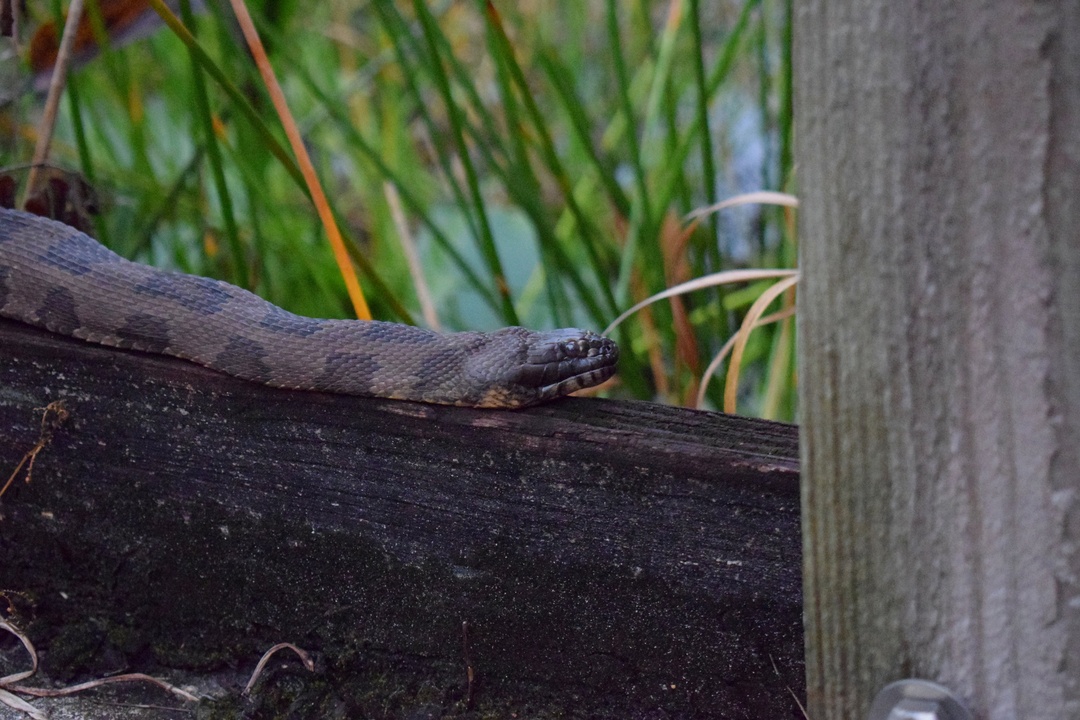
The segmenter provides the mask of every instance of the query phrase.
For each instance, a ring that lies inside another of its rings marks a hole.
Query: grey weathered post
[[[796,4],[796,99],[802,281],[799,300],[807,666],[809,717],[865,719],[875,693],[890,681],[915,676],[942,683],[966,700],[976,718],[1080,718],[1080,4],[1073,1],[990,0],[979,3],[911,3],[886,0],[807,0]]]

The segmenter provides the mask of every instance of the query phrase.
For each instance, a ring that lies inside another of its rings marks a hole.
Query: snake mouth
[[[555,398],[602,383],[614,375],[619,354],[618,346],[614,341],[589,331],[568,329],[544,333],[542,342],[530,346],[526,363],[522,366],[518,382],[532,390],[536,402]]]
[[[606,365],[594,369],[582,371],[556,383],[543,386],[538,389],[539,400],[545,400],[570,394],[576,391],[601,384],[613,376],[616,370],[615,365]]]

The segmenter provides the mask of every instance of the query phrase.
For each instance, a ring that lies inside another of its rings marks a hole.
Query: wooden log
[[[167,358],[101,348],[0,320],[0,481],[41,437],[43,408],[61,400],[69,415],[38,452],[28,483],[25,468],[0,501],[0,587],[27,594],[14,597],[54,679],[118,671],[180,669],[209,673],[236,666],[250,668],[270,644],[289,640],[318,653],[322,664],[313,677],[298,671],[267,680],[266,702],[302,707],[308,716],[406,716],[430,705],[435,717],[471,707],[498,716],[749,718],[798,717],[803,684],[797,444],[795,426],[632,402],[572,399],[518,412],[485,411],[270,389]]]

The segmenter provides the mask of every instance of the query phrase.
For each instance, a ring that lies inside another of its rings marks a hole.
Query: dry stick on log
[[[50,84],[33,158],[23,196],[23,205],[33,191],[36,181],[38,167],[44,163],[48,157],[55,125],[60,97],[65,83],[73,45],[77,34],[83,8],[83,0],[72,0],[69,7]]]
[[[27,451],[11,473],[8,479],[0,489],[0,499],[24,468],[26,468],[25,483],[31,482],[34,464],[38,455],[48,444],[51,440],[54,432],[66,421],[69,415],[62,400],[58,400],[51,403],[42,410],[41,427],[39,437],[31,449]]]
[[[654,711],[676,717],[800,717],[788,687],[802,697],[801,587],[796,430],[794,426],[640,403],[571,399],[523,411],[498,412],[279,390],[253,385],[176,360],[96,347],[4,321],[0,323],[0,467],[12,467],[37,435],[42,404],[63,397],[73,415],[38,459],[33,485],[14,484],[0,506],[4,585],[38,594],[38,623],[89,628],[110,657],[124,657],[131,647],[153,647],[161,664],[249,663],[283,636],[323,656],[335,682],[327,691],[360,709],[381,686],[382,701],[427,703],[416,688],[437,688],[447,711],[463,712],[470,690],[462,684],[462,622],[467,622],[476,707],[504,717],[529,707],[628,718]],[[109,643],[115,635],[131,639],[123,648]]]
[[[242,692],[243,695],[249,695],[254,687],[271,657],[279,651],[283,649],[290,649],[298,656],[306,669],[310,672],[314,672],[315,666],[313,661],[308,653],[304,650],[291,643],[283,642],[273,646],[263,654],[256,666]]]

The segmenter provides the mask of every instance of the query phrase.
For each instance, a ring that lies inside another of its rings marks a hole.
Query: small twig
[[[63,401],[59,400],[49,404],[43,411],[39,438],[33,447],[24,455],[0,490],[0,498],[6,492],[24,466],[27,465],[25,483],[31,482],[33,466],[38,455],[51,440],[55,431],[70,415],[65,406]]]
[[[53,135],[60,96],[65,84],[72,49],[83,10],[83,0],[71,0],[51,79],[40,129],[21,205],[25,203],[36,182],[37,166],[45,162],[49,152]]]
[[[287,648],[293,650],[300,658],[307,670],[311,672],[315,670],[314,663],[307,652],[292,643],[280,643],[267,650],[258,663],[242,693],[244,695],[248,695],[258,679],[271,656],[281,649]]]
[[[13,694],[17,693],[37,697],[59,697],[74,694],[88,689],[119,682],[143,681],[152,683],[188,701],[198,702],[199,698],[165,681],[140,673],[131,673],[93,680],[64,688],[54,689],[29,687],[15,684],[34,676],[38,667],[38,658],[36,650],[28,637],[12,623],[0,617],[0,628],[16,636],[24,646],[31,658],[31,669],[11,674],[0,678],[0,701],[30,715],[36,720],[45,719],[46,715]]]
[[[193,713],[194,709],[186,707],[177,707],[162,705],[142,703],[109,702],[107,703],[101,703],[114,707],[130,708],[146,710],[159,710],[165,712],[171,712],[189,714]]]
[[[29,638],[25,635],[12,623],[0,618],[0,628],[16,636],[24,646],[31,658],[31,670],[16,673],[0,678],[0,702],[8,706],[25,713],[35,720],[45,720],[46,716],[44,713],[7,690],[8,685],[25,679],[31,676],[37,671],[38,659],[35,648]]]
[[[13,685],[5,686],[8,690],[38,697],[60,697],[109,684],[122,682],[143,681],[156,685],[190,702],[199,702],[199,698],[184,690],[160,679],[141,673],[129,673],[120,675],[97,679],[58,689],[37,688]]]
[[[789,685],[786,688],[793,698],[800,710],[803,716],[806,720],[810,720],[808,713],[796,694]]]
[[[810,720],[807,712],[804,706],[794,691],[790,686],[786,686],[787,691],[790,693],[800,710],[803,716],[806,720]],[[769,653],[769,660],[777,677],[781,677],[780,672],[772,655]]]
[[[12,623],[4,619],[0,619],[0,629],[5,630],[19,639],[30,656],[31,660],[31,668],[27,671],[12,674],[0,678],[0,688],[6,688],[11,684],[29,678],[37,671],[38,663],[38,657],[35,649],[29,638],[24,634]]]
[[[466,711],[472,711],[474,707],[475,672],[471,662],[468,638],[468,621],[462,621],[462,632],[463,650],[467,676]]]
[[[33,602],[28,594],[19,590],[5,589],[0,589],[0,596],[7,605],[6,612],[7,616],[17,616],[18,612],[11,597],[13,595],[21,598],[33,606]]]

